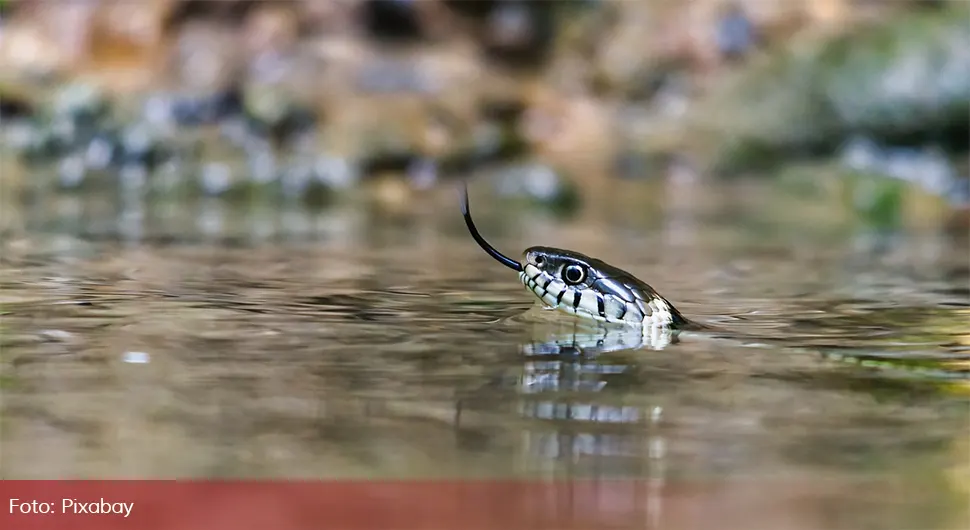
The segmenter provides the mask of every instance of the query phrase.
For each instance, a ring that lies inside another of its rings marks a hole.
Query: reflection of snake
[[[481,236],[474,224],[469,211],[467,188],[462,182],[461,195],[461,207],[465,222],[473,238],[491,256],[504,265],[518,272],[521,281],[545,306],[574,315],[593,324],[614,324],[625,330],[641,328],[644,345],[660,350],[681,331],[704,330],[718,332],[723,330],[691,321],[684,316],[668,301],[647,284],[629,273],[597,259],[572,251],[543,246],[529,247],[524,253],[524,261],[520,263],[500,253]],[[933,369],[925,371],[918,367],[910,367],[903,359],[887,360],[829,350],[823,356],[854,362],[918,372],[965,380],[967,376],[964,357],[937,360]],[[761,342],[775,342],[770,338],[746,337]],[[739,338],[736,333],[727,333],[728,337]]]
[[[631,274],[599,260],[573,251],[539,246],[528,248],[524,253],[524,262],[520,263],[500,253],[481,236],[474,224],[469,211],[467,189],[463,184],[461,199],[462,212],[467,226],[476,242],[490,255],[504,265],[518,272],[521,282],[547,306],[588,320],[637,326],[646,328],[693,329],[704,327],[686,319],[674,306],[651,287]]]

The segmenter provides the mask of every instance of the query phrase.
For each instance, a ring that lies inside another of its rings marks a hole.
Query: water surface
[[[478,478],[643,478],[650,484],[632,503],[651,507],[648,527],[669,527],[686,511],[703,527],[723,517],[744,528],[965,528],[968,521],[968,417],[966,383],[902,370],[843,362],[822,354],[908,361],[925,367],[970,354],[967,242],[917,228],[885,236],[879,246],[845,214],[763,186],[712,188],[690,204],[665,200],[657,186],[619,192],[611,200],[639,201],[638,209],[592,205],[572,219],[507,205],[479,187],[472,196],[481,229],[497,247],[512,255],[535,243],[570,248],[602,258],[648,281],[691,318],[776,340],[768,345],[692,336],[658,350],[617,333],[588,333],[565,318],[533,308],[533,299],[512,273],[487,257],[466,235],[450,188],[418,198],[413,207],[391,214],[366,201],[321,211],[232,209],[216,204],[134,206],[63,197],[7,208],[0,278],[3,477],[8,478],[99,477]]]

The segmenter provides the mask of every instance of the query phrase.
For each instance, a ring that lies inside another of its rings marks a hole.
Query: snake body
[[[778,338],[743,336],[693,321],[687,318],[653,288],[630,273],[599,260],[574,251],[542,246],[530,247],[524,251],[522,262],[511,259],[492,247],[480,234],[474,224],[469,211],[467,189],[462,182],[461,208],[469,232],[483,250],[502,264],[518,272],[520,281],[548,308],[570,314],[592,324],[617,326],[628,331],[639,330],[635,334],[654,349],[662,349],[682,331],[713,331],[715,338],[746,339],[761,343],[776,343]],[[968,370],[961,364],[940,370],[915,370],[960,379],[967,380]],[[822,355],[857,362],[899,368],[898,363],[873,359],[864,359],[833,352]],[[963,363],[967,361],[962,357],[958,359],[947,359],[941,364]]]

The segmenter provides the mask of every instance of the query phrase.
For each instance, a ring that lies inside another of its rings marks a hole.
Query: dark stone
[[[312,130],[318,121],[315,113],[309,109],[294,107],[277,121],[266,121],[252,115],[247,115],[247,122],[251,131],[259,136],[270,140],[279,146],[285,145],[299,136]]]
[[[361,173],[366,176],[372,176],[384,173],[405,173],[413,164],[421,159],[420,154],[409,150],[391,150],[372,153],[362,159],[360,166]]]
[[[418,41],[425,37],[420,17],[415,6],[416,0],[366,0],[361,7],[362,22],[369,35],[379,40],[394,41]]]
[[[717,22],[716,40],[719,51],[724,59],[735,60],[745,57],[757,43],[757,35],[753,24],[745,11],[739,5],[732,5]]]
[[[243,108],[240,90],[236,86],[226,90],[211,94],[196,96],[185,95],[173,97],[170,102],[170,116],[175,123],[181,125],[198,125],[211,124],[241,114]]]
[[[5,120],[29,117],[33,115],[35,111],[34,107],[28,101],[14,97],[4,96],[0,96],[0,118]]]
[[[501,64],[517,68],[533,68],[543,65],[549,58],[556,35],[555,7],[558,2],[538,1],[510,1],[497,3],[491,11],[486,21],[484,50],[487,57]]]

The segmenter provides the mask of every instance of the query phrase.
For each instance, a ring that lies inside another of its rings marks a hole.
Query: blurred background
[[[970,249],[970,8],[964,0],[562,0],[223,0],[0,0],[0,368],[4,478],[87,476],[644,476],[661,485],[641,495],[664,500],[663,480],[773,477],[781,483],[756,495],[771,504],[775,494],[797,499],[773,528],[966,528],[968,483],[966,383],[941,389],[969,353]],[[844,356],[932,366],[942,377],[892,379],[783,350],[688,342],[669,352],[618,350],[590,360],[532,358],[590,346],[583,338],[542,331],[516,319],[533,302],[514,276],[477,249],[459,218],[455,180],[469,179],[475,216],[486,238],[512,257],[531,244],[572,248],[632,271],[697,319],[735,320],[798,347],[836,348]],[[727,506],[747,489],[726,488],[685,506]]]
[[[505,193],[571,211],[586,203],[598,203],[624,180],[714,180],[747,174],[775,181],[800,169],[850,182],[852,205],[875,223],[891,223],[897,207],[915,194],[934,197],[924,203],[956,228],[967,228],[969,91],[967,6],[961,1],[810,0],[786,2],[695,0],[690,2],[520,1],[179,1],[3,1],[0,58],[4,156],[3,185],[7,201],[47,190],[79,195],[133,188],[154,204],[177,197],[217,197],[229,205],[243,196],[274,205],[281,200],[314,205],[345,191],[366,188],[387,207],[411,208],[414,196],[451,177],[497,172]]]

